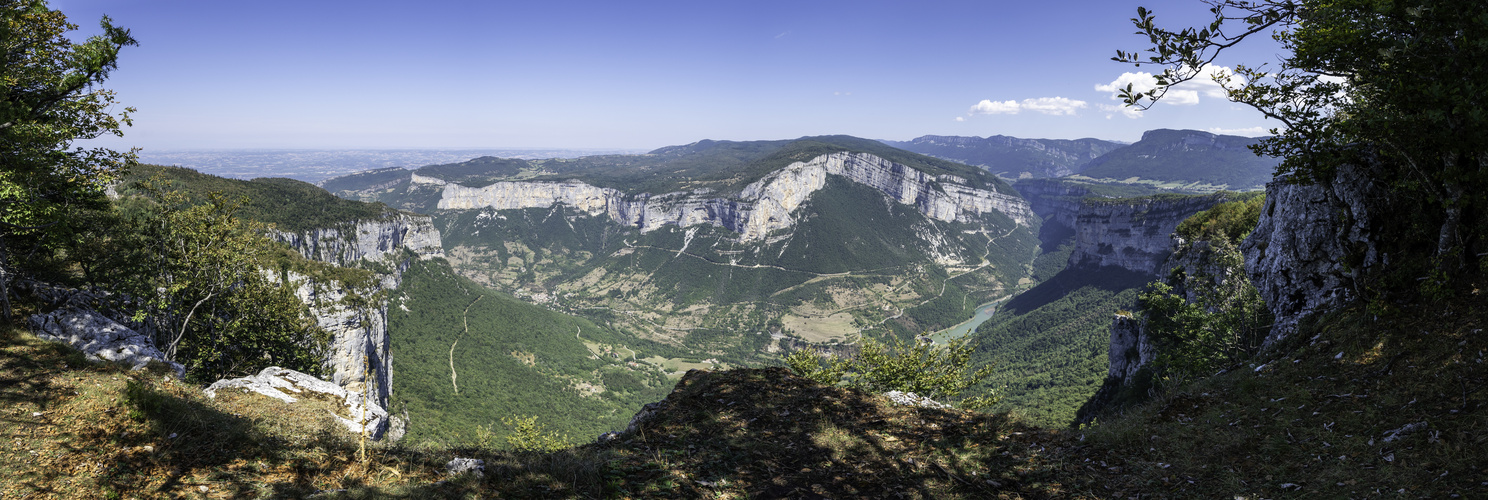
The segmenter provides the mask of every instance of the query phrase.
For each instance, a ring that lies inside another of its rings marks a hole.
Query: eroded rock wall
[[[1115,200],[1084,200],[1075,221],[1076,243],[1068,263],[1070,268],[1111,266],[1156,275],[1174,248],[1173,234],[1179,223],[1190,216],[1227,200],[1228,195],[1222,193],[1213,195],[1178,198],[1149,197]]]
[[[363,260],[379,260],[407,249],[422,257],[443,256],[442,240],[430,217],[426,216],[397,213],[383,220],[356,221],[348,223],[345,227],[313,229],[297,233],[272,231],[269,237],[287,244],[307,259],[334,264],[345,267]]]
[[[385,407],[391,394],[392,363],[387,326],[387,307],[385,295],[401,284],[401,274],[408,264],[402,253],[409,249],[417,258],[444,257],[441,236],[428,216],[396,214],[383,221],[357,221],[340,228],[313,229],[299,233],[278,232],[270,236],[287,244],[308,259],[352,268],[363,262],[379,263],[386,271],[377,275],[377,282],[365,289],[351,289],[346,284],[334,282],[318,282],[307,276],[290,273],[289,281],[296,284],[296,295],[309,306],[319,326],[331,334],[331,344],[326,356],[326,366],[330,369],[332,381],[349,392],[365,395],[377,405]],[[359,300],[346,300],[355,294]]]
[[[827,175],[838,175],[874,188],[891,201],[915,206],[925,216],[944,221],[967,220],[995,210],[1024,225],[1030,224],[1035,214],[1021,197],[968,187],[965,179],[947,175],[933,176],[870,154],[841,152],[819,156],[807,162],[796,162],[746,186],[735,198],[717,197],[705,191],[628,195],[613,189],[596,187],[579,181],[554,182],[500,182],[480,188],[471,188],[447,182],[438,209],[469,209],[489,207],[500,209],[541,208],[560,203],[597,215],[606,214],[615,221],[649,231],[669,224],[684,227],[700,224],[712,224],[739,233],[744,241],[764,239],[771,232],[791,227],[795,222],[790,213],[808,200],[811,194],[825,187]]]
[[[1266,199],[1257,227],[1241,245],[1247,273],[1276,318],[1276,323],[1266,341],[1269,346],[1294,332],[1302,317],[1341,305],[1356,298],[1354,280],[1372,267],[1387,263],[1378,243],[1386,229],[1380,226],[1387,193],[1358,167],[1344,166],[1337,169],[1331,181],[1299,186],[1276,180],[1268,184]]]

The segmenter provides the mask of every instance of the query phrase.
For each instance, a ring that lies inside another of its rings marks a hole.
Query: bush
[[[810,350],[798,350],[787,356],[786,363],[799,375],[827,385],[844,384],[870,392],[879,393],[895,390],[914,393],[937,400],[946,400],[960,396],[962,392],[981,383],[992,372],[989,366],[973,372],[970,367],[971,355],[974,349],[962,339],[953,340],[948,345],[940,346],[927,342],[905,343],[895,337],[890,345],[867,340],[858,355],[848,358],[825,356]],[[999,398],[994,393],[958,401],[958,406],[967,409],[985,408],[995,404]]]
[[[502,423],[511,428],[511,434],[506,437],[507,442],[511,449],[519,452],[532,453],[550,453],[570,447],[570,441],[567,435],[548,431],[537,420],[537,416],[529,416],[527,417],[502,417]]]

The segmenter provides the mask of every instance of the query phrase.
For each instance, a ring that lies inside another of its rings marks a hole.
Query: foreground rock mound
[[[947,498],[990,498],[1007,491],[1029,491],[1012,466],[1030,446],[1007,439],[1012,431],[1033,431],[1008,421],[1006,416],[896,404],[887,397],[840,387],[825,386],[781,368],[688,372],[665,400],[651,405],[629,430],[599,445],[617,454],[613,474],[626,479],[609,493],[618,496],[785,498],[880,498],[893,496]],[[658,484],[674,484],[675,490],[659,491]]]
[[[400,438],[397,432],[389,433],[390,428],[402,427],[394,423],[386,410],[361,394],[347,392],[338,385],[298,371],[277,367],[269,367],[254,376],[216,381],[203,391],[210,397],[215,397],[217,392],[225,389],[238,388],[270,397],[292,404],[298,402],[299,398],[312,397],[328,398],[341,401],[345,408],[343,412],[331,414],[352,433],[360,434],[365,430],[371,439],[381,439],[386,435],[393,440]]]
[[[45,340],[68,344],[84,352],[88,358],[97,361],[110,361],[122,363],[138,371],[152,362],[166,363],[179,377],[184,376],[184,367],[178,363],[164,361],[167,357],[153,346],[149,338],[115,321],[92,309],[70,305],[45,314],[34,314],[29,319],[29,326],[36,336]]]

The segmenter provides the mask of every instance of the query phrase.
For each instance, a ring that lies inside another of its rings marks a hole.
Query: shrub
[[[876,393],[894,390],[914,393],[937,400],[946,400],[958,397],[967,389],[976,386],[991,374],[991,366],[973,371],[970,366],[971,355],[974,349],[963,339],[954,340],[942,347],[926,341],[908,344],[894,337],[889,345],[870,340],[866,341],[858,355],[848,358],[822,355],[815,351],[799,350],[792,353],[786,359],[788,365],[799,375],[827,385],[843,384]],[[995,404],[999,398],[993,394],[959,400],[958,406],[967,409],[985,408]]]

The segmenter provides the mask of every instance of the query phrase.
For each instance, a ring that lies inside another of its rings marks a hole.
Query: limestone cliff
[[[793,163],[745,187],[735,197],[721,197],[705,191],[626,195],[614,189],[596,187],[579,181],[557,182],[499,182],[478,189],[445,182],[438,209],[469,209],[489,207],[499,209],[539,208],[561,203],[594,215],[605,214],[618,223],[635,226],[646,232],[669,224],[685,227],[700,224],[713,224],[740,234],[743,241],[763,240],[769,233],[791,227],[796,220],[790,214],[826,185],[827,175],[842,176],[880,191],[887,200],[915,206],[925,216],[944,221],[967,220],[996,210],[1023,225],[1031,224],[1033,212],[1020,197],[969,187],[965,179],[949,175],[933,176],[871,154],[841,152],[818,156],[809,161]],[[421,183],[443,182],[426,178]]]
[[[312,229],[296,233],[275,231],[270,234],[271,238],[287,244],[307,259],[334,264],[345,267],[364,260],[377,261],[406,249],[422,257],[444,256],[440,235],[429,217],[395,212],[382,220],[368,220],[351,222],[342,227]]]
[[[1227,200],[1229,195],[1224,192],[1212,195],[1184,197],[1146,197],[1112,200],[1084,200],[1075,218],[1076,242],[1068,263],[1071,268],[1113,266],[1156,275],[1165,259],[1171,254],[1174,244],[1172,234],[1180,222],[1192,215]]]
[[[333,335],[326,361],[332,381],[349,392],[365,395],[379,406],[386,407],[391,389],[392,364],[387,327],[387,306],[385,293],[400,285],[402,270],[406,268],[405,250],[420,258],[443,256],[441,236],[429,217],[397,213],[381,220],[357,221],[338,228],[311,229],[300,233],[275,232],[271,237],[285,243],[308,259],[346,267],[356,267],[364,263],[378,263],[386,270],[370,288],[353,290],[343,283],[319,281],[291,272],[288,280],[297,284],[296,295],[310,307],[320,327]]]
[[[1265,344],[1270,345],[1295,331],[1299,320],[1310,314],[1326,310],[1355,299],[1354,280],[1370,268],[1386,263],[1380,242],[1386,228],[1380,227],[1386,207],[1378,206],[1390,197],[1357,167],[1343,166],[1338,169],[1331,180],[1308,185],[1296,185],[1277,180],[1268,184],[1265,204],[1257,227],[1242,244],[1246,270],[1277,321]]]

